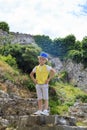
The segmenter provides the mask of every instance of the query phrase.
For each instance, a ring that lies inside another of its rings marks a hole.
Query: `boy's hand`
[[[37,84],[37,80],[35,79],[32,81],[36,84]]]
[[[54,77],[55,73],[55,70],[52,68],[50,72],[50,76],[49,77],[46,81],[45,83],[48,84],[50,80]]]
[[[45,83],[46,84],[48,84],[50,80],[51,79],[47,79]]]

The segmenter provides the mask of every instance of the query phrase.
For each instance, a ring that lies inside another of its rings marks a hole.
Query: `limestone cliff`
[[[68,74],[68,79],[70,83],[76,87],[78,87],[86,91],[87,93],[87,68],[83,68],[85,67],[80,63],[78,64],[72,61],[73,60],[62,61],[58,58],[53,58],[51,59],[50,60],[50,61],[53,65],[56,70],[57,73],[59,73],[63,71],[66,71]]]

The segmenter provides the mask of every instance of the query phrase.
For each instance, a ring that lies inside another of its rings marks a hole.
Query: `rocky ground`
[[[84,116],[84,121],[87,121],[87,104],[82,104],[77,103],[72,107],[70,108],[69,113],[72,115],[70,116],[61,116],[57,115],[43,116],[35,116],[31,114],[37,110],[37,99],[29,96],[23,97],[20,96],[15,94],[16,93],[11,93],[9,94],[1,90],[0,91],[0,130],[33,130],[35,129],[40,130],[44,129],[43,130],[55,129],[56,130],[59,128],[61,130],[73,130],[71,129],[78,130],[87,130],[87,127],[78,127],[76,126],[76,122],[78,118],[76,117],[79,117],[79,119],[83,119]],[[35,98],[35,95],[34,96]]]
[[[87,126],[87,103],[83,103],[78,101],[78,102],[75,103],[74,106],[73,106],[69,108],[69,114],[72,116],[76,117],[77,121],[79,122],[83,122],[83,124]]]

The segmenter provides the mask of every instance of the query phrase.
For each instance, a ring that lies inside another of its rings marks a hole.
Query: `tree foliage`
[[[42,48],[42,50],[48,53],[51,53],[52,51],[52,40],[48,37],[50,36],[41,35],[43,36],[39,35],[35,35],[37,36],[34,36],[35,41],[38,46]]]
[[[64,39],[64,41],[65,47],[69,49],[69,50],[74,49],[75,45],[76,38],[75,37],[72,33],[71,35],[66,36]]]
[[[16,70],[17,66],[16,59],[9,54],[8,56],[4,56],[0,55],[0,60],[4,61],[10,65],[11,66],[15,68]]]
[[[50,54],[54,56],[58,57],[62,59],[65,59],[70,58],[74,61],[78,63],[80,62],[84,64],[86,67],[87,65],[87,36],[84,37],[82,41],[76,41],[76,37],[72,34],[69,35],[64,38],[57,38],[53,40],[51,40],[48,36],[42,35],[43,36],[39,35],[34,36],[36,43],[37,44],[41,47],[43,51],[45,51]]]
[[[82,41],[82,44],[83,56],[82,62],[86,68],[87,66],[87,36],[85,36]]]
[[[0,21],[0,30],[1,28],[4,32],[5,31],[9,33],[9,26],[7,22],[2,21],[1,23]]]
[[[37,56],[38,56],[41,50],[41,48],[40,48],[36,45],[37,46],[33,45],[27,45],[13,44],[7,44],[5,47],[5,49],[4,46],[3,46],[1,50],[3,50],[3,47],[4,49],[4,51],[5,57],[7,55],[8,57],[9,54],[16,59],[17,64],[20,69],[24,72],[29,73],[32,69],[38,62]],[[3,56],[3,51],[0,52]]]
[[[65,51],[63,43],[64,43],[62,38],[56,38],[55,40],[54,38],[53,45],[52,49],[53,47],[52,52],[52,53],[54,56],[63,57],[63,56],[65,53]]]
[[[77,61],[75,62],[80,63],[82,58],[82,54],[81,51],[75,50],[71,50],[70,52],[69,50],[68,57],[74,61]]]
[[[86,35],[80,43],[80,41],[76,41],[76,37],[72,34],[65,36],[67,37],[61,38],[55,38],[53,41],[49,36],[41,35],[37,35],[33,36],[37,45],[38,46],[24,45],[25,46],[17,44],[13,45],[11,43],[12,36],[9,33],[8,36],[3,37],[0,37],[0,54],[4,55],[6,56],[10,54],[13,57],[15,57],[19,68],[23,70],[25,72],[30,72],[30,71],[37,62],[37,56],[41,50],[46,52],[53,56],[58,57],[62,59],[70,58],[75,61],[77,62],[81,62],[87,66],[87,53],[86,55],[87,49],[87,37]],[[5,31],[9,32],[9,27],[7,23],[5,22],[0,22],[0,28]],[[4,44],[2,44],[2,42],[4,39]],[[28,68],[28,64],[30,65]]]

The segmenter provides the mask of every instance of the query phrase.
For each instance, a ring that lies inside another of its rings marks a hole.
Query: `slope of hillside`
[[[14,69],[5,62],[1,61],[0,62],[0,102],[1,100],[0,109],[0,115],[6,119],[7,121],[9,116],[13,115],[13,119],[16,115],[19,116],[29,115],[34,112],[38,109],[37,107],[36,92],[32,91],[29,90],[28,86],[32,88],[32,84],[33,85],[29,77],[30,76],[25,75]],[[71,106],[75,104],[75,102],[80,105],[79,107],[83,104],[81,103],[85,103],[85,108],[86,106],[87,98],[87,94],[82,91],[78,88],[76,88],[70,85],[60,82],[54,82],[50,84],[50,92],[49,90],[50,98],[50,105],[49,103],[50,109],[50,114],[53,115],[57,114],[62,116],[64,115],[69,116],[70,113],[71,117],[73,114],[70,108]],[[84,116],[80,118],[76,114],[76,118],[80,120],[77,121],[81,121],[79,123],[83,124],[81,125],[85,125],[87,124],[82,122],[86,121],[86,117]],[[87,115],[86,108],[85,110],[83,106],[84,112],[83,110],[79,112],[86,113],[82,115]],[[78,113],[78,110],[74,107],[73,110],[77,110]],[[1,119],[0,122],[1,123],[2,121],[2,117]],[[80,101],[81,105],[80,103],[76,101]],[[4,122],[5,124],[5,119]],[[8,125],[7,123],[7,125],[6,128]]]
[[[23,75],[16,70],[15,70],[5,62],[4,61],[0,61],[0,90],[2,90],[10,94],[13,93],[17,95],[20,95],[22,97],[30,97],[31,95],[31,94],[28,88],[26,87],[25,86],[26,80],[30,79],[29,78],[27,75]]]

